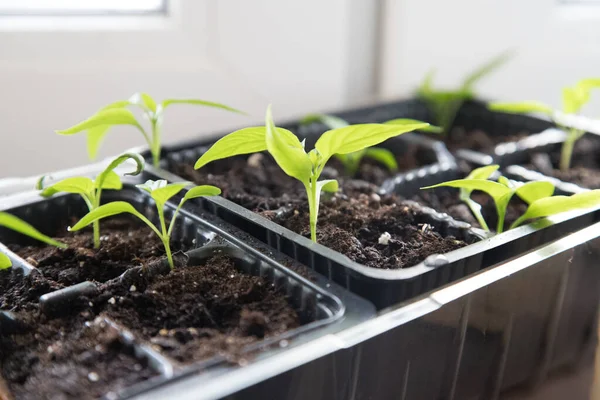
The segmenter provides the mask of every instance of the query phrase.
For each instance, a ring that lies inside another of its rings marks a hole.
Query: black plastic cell
[[[184,208],[173,231],[172,240],[186,243],[193,248],[185,253],[190,264],[200,263],[216,254],[224,254],[235,261],[236,268],[246,274],[260,276],[284,292],[302,320],[302,326],[277,337],[269,338],[247,347],[244,351],[261,360],[286,352],[307,341],[351,327],[363,320],[373,317],[375,309],[372,305],[319,276],[305,278],[297,274],[293,269],[304,269],[292,260],[261,244],[234,228],[208,215],[205,220],[200,213],[191,213]],[[157,374],[155,378],[111,394],[111,398],[127,398],[144,394],[189,376],[210,376],[218,371],[219,375],[240,367],[228,363],[223,357],[217,357],[185,366],[181,366],[156,350],[122,326],[109,319],[103,318],[89,323],[105,324],[106,329],[117,329],[123,342],[132,349],[136,357],[148,361]],[[73,217],[82,217],[86,212],[85,205],[77,195],[60,195],[49,199],[41,199],[33,196],[4,201],[2,210],[7,211],[37,225],[43,232],[54,233]],[[42,311],[50,315],[57,313],[64,307],[68,308],[101,290],[99,284],[94,282],[84,282],[42,295],[39,300]],[[103,195],[103,202],[126,200],[151,220],[157,220],[156,208],[150,197],[142,191],[127,185],[122,191],[106,191]],[[18,313],[0,311],[0,334],[7,335],[19,333]],[[5,229],[0,231],[0,241],[5,244],[28,244],[31,240],[17,233]],[[14,254],[7,251],[13,262],[15,271],[24,271],[28,273],[40,273],[36,269]],[[141,271],[141,267],[134,267],[115,280],[122,279],[129,274]],[[160,264],[148,267],[168,270],[166,260]],[[164,213],[169,219],[175,207],[173,203]]]

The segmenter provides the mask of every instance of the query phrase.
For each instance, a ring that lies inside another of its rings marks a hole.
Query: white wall
[[[262,120],[266,104],[273,103],[276,120],[318,110],[332,109],[367,100],[375,94],[375,68],[377,0],[313,0],[293,1],[267,0],[170,0],[171,12],[169,18],[149,17],[110,19],[99,17],[73,20],[67,17],[18,19],[0,18],[0,177],[31,175],[83,164],[87,161],[84,136],[62,137],[54,134],[53,130],[67,127],[90,115],[104,104],[127,97],[137,91],[146,91],[158,99],[169,97],[194,97],[223,102],[249,112],[251,117],[236,116],[223,111],[182,106],[168,110],[164,132],[166,142],[172,142],[223,129],[241,126]],[[131,129],[122,128],[109,133],[100,156],[108,156],[142,143],[142,137]]]
[[[437,67],[436,81],[442,86],[452,87],[475,67],[506,49],[515,49],[518,53],[513,60],[478,86],[483,97],[509,100],[536,100],[548,102],[556,106],[560,106],[560,89],[584,77],[600,75],[600,2],[578,5],[569,5],[560,0],[456,0],[450,1],[428,0],[386,0],[384,8],[385,21],[385,41],[383,48],[381,91],[387,97],[407,94],[419,83],[430,68]],[[596,101],[588,109],[592,116],[600,116],[600,102]]]

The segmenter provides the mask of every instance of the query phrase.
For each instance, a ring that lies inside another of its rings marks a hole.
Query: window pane
[[[164,12],[166,7],[166,0],[0,0],[0,14],[8,15],[90,15],[113,14],[132,14]]]

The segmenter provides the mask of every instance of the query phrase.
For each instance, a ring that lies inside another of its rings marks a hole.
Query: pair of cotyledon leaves
[[[299,140],[297,136],[287,129],[275,127],[269,106],[266,114],[265,126],[247,128],[236,131],[224,137],[218,141],[196,161],[195,168],[199,169],[210,162],[238,155],[255,153],[268,150],[278,164],[286,174],[299,180],[307,186],[311,184],[311,179],[317,179],[328,160],[334,155],[344,155],[364,150],[380,143],[392,137],[415,130],[428,128],[429,124],[409,119],[398,120],[393,124],[364,124],[348,125],[344,123],[339,123],[337,128],[326,131],[317,141],[314,149],[307,152],[304,147],[304,143]],[[337,190],[337,182],[330,180],[320,184],[324,190]]]
[[[136,93],[131,98],[114,102],[104,107],[89,118],[67,129],[55,131],[59,134],[64,135],[72,135],[83,131],[87,131],[87,149],[89,158],[93,160],[96,156],[102,141],[112,126],[123,125],[129,125],[138,129],[144,136],[152,151],[156,151],[155,147],[160,145],[160,137],[150,137],[146,131],[138,121],[132,111],[126,108],[132,106],[137,107],[141,109],[149,120],[154,124],[159,124],[162,118],[164,110],[171,105],[180,104],[194,105],[217,108],[229,111],[243,114],[243,112],[223,104],[210,101],[195,99],[167,99],[158,104],[151,96],[146,93]]]
[[[600,205],[600,190],[592,190],[568,196],[552,196],[555,188],[551,182],[539,181],[530,182],[517,186],[501,175],[496,183],[487,179],[498,169],[498,165],[492,165],[474,170],[464,179],[446,182],[425,188],[426,189],[444,186],[457,188],[461,190],[460,196],[461,200],[469,199],[473,190],[480,190],[491,196],[495,203],[498,215],[499,226],[502,227],[509,201],[515,194],[528,204],[527,211],[513,223],[510,228],[514,228],[529,220],[550,216],[564,212],[592,207]]]

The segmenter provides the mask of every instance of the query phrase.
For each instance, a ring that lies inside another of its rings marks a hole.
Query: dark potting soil
[[[461,149],[466,149],[481,152],[487,154],[491,154],[494,150],[495,146],[502,143],[519,141],[529,135],[528,131],[511,135],[491,135],[482,130],[470,130],[468,131],[461,127],[454,127],[449,136],[445,138],[445,143],[452,152]],[[439,135],[435,138],[439,139]]]
[[[96,399],[157,375],[148,365],[146,360],[136,358],[131,348],[123,343],[116,332],[105,325],[95,322],[86,322],[80,314],[64,319],[49,320],[44,316],[34,312],[26,315],[20,314],[21,318],[28,318],[33,329],[27,333],[9,336],[0,336],[0,399],[34,400]],[[12,396],[2,397],[2,381]]]
[[[93,237],[91,229],[73,234],[67,233],[56,238],[69,245],[68,249],[59,249],[53,246],[43,245],[27,246],[9,245],[12,250],[41,271],[44,276],[66,286],[85,281],[91,281],[104,282],[120,275],[126,270],[132,267],[149,263],[164,256],[165,252],[162,243],[155,233],[148,227],[140,225],[128,219],[115,219],[100,222],[101,245],[99,249],[93,249]],[[173,252],[180,250],[180,244],[175,242],[171,244]]]
[[[231,361],[240,361],[240,349],[265,337],[275,336],[301,325],[300,318],[287,300],[286,296],[263,278],[242,273],[236,268],[234,259],[224,256],[214,256],[202,264],[180,268],[166,274],[153,277],[142,274],[133,274],[132,281],[108,288],[99,299],[107,307],[105,315],[121,324],[152,343],[155,348],[179,362],[188,363],[220,355]]]
[[[424,215],[412,205],[402,203],[397,197],[387,195],[381,197],[374,193],[368,194],[364,193],[348,197],[338,193],[330,199],[322,201],[317,226],[317,241],[322,244],[347,256],[354,261],[373,268],[390,269],[398,269],[414,266],[433,254],[442,254],[463,247],[469,244],[451,236],[443,237],[430,225],[424,222]],[[264,213],[276,222],[306,237],[310,237],[308,206],[303,204],[285,213],[273,214]],[[388,244],[380,244],[379,239],[386,232],[391,235]]]
[[[559,169],[560,157],[560,149],[547,153],[536,153],[531,156],[530,161],[525,167],[566,182],[573,183],[585,188],[596,189],[600,189],[600,141],[596,138],[584,137],[575,143],[571,164],[571,168],[567,171],[562,171]]]
[[[213,162],[196,171],[191,164],[174,164],[169,169],[174,173],[197,184],[210,184],[222,188],[222,196],[248,209],[256,211],[272,210],[298,202],[306,201],[305,189],[299,181],[286,175],[268,154],[261,153],[248,156],[241,156]],[[382,165],[368,158],[363,158],[359,170],[353,179],[368,181],[376,185],[380,185],[394,174]],[[429,159],[425,151],[421,151],[415,146],[414,150],[408,151],[402,156],[397,157],[399,172],[404,171],[435,162]],[[337,179],[342,181],[348,178],[341,163],[333,157],[321,175],[321,179]]]
[[[288,302],[285,294],[262,278],[248,275],[239,271],[230,257],[218,255],[208,259],[202,265],[179,267],[172,271],[150,267],[133,269],[122,279],[116,279],[101,285],[99,294],[89,298],[81,298],[71,304],[59,318],[49,318],[35,309],[17,312],[17,317],[32,329],[27,332],[0,337],[0,399],[4,385],[15,399],[90,399],[105,396],[157,375],[145,359],[136,358],[131,347],[123,343],[115,329],[105,323],[105,318],[109,318],[150,343],[157,350],[181,363],[189,363],[220,355],[229,361],[242,363],[248,359],[240,352],[244,346],[297,327],[303,322]]]
[[[60,289],[63,286],[47,279],[38,271],[32,271],[28,276],[24,276],[21,270],[10,268],[11,269],[0,270],[0,310],[11,311],[18,311],[22,309],[31,309],[37,303],[40,296],[49,292]]]

